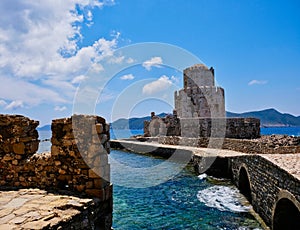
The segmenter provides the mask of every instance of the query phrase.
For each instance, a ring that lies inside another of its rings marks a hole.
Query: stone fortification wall
[[[243,139],[251,139],[260,137],[260,120],[253,118],[180,118],[181,128],[181,137],[209,137],[213,135],[213,137],[221,137]]]
[[[187,89],[183,89],[175,92],[175,107],[177,111],[180,118],[195,117],[225,117],[224,89],[220,87],[210,86],[196,86],[194,87],[188,87]]]
[[[38,122],[22,116],[0,115],[0,186],[7,187],[38,188],[56,190],[67,190],[99,198],[102,203],[102,209],[105,214],[105,222],[111,225],[112,200],[112,186],[109,181],[110,177],[110,171],[107,154],[110,150],[109,141],[109,127],[103,118],[94,116],[75,115],[69,118],[53,120],[52,125],[52,145],[50,153],[37,154],[38,144],[38,133],[36,129]]]
[[[152,118],[150,122],[145,120],[144,125],[144,132],[145,136],[178,136],[194,138],[203,137],[221,137],[241,139],[252,139],[260,137],[260,120],[253,118],[182,118],[180,119],[175,116],[169,118],[169,120],[156,117]]]

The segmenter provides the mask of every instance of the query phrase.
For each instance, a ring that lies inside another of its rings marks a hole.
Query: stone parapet
[[[290,145],[274,145],[274,143],[268,141],[264,138],[251,140],[245,139],[238,139],[224,138],[223,141],[222,149],[227,149],[249,154],[293,154],[300,153],[300,144],[295,144],[291,143]],[[214,143],[214,138],[193,138],[174,136],[161,136],[163,137],[158,137],[158,141],[160,144],[173,145],[189,146],[193,147],[208,148],[209,142]]]
[[[229,138],[242,139],[254,139],[260,137],[260,120],[255,118],[177,118],[173,118],[170,120],[174,122],[166,122],[169,120],[166,118],[158,118],[158,117],[149,121],[144,121],[144,132],[145,136],[178,136],[194,138],[203,137]]]
[[[59,168],[58,172],[57,182],[60,187],[64,186],[80,192],[83,191],[89,195],[99,197],[105,199],[106,193],[109,192],[104,189],[109,186],[110,176],[110,168],[108,162],[108,154],[110,150],[109,143],[109,125],[105,123],[104,119],[100,117],[92,116],[75,115],[69,118],[53,120],[51,129],[53,134],[51,140],[52,143],[51,152],[54,163]]]

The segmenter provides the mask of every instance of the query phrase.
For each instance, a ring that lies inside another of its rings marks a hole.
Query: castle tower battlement
[[[190,118],[221,117],[225,117],[225,104],[224,89],[220,87],[215,86],[214,72],[213,68],[208,69],[205,65],[201,64],[197,64],[184,70],[184,88],[178,91],[176,91],[174,95],[175,99],[175,108],[179,118]]]

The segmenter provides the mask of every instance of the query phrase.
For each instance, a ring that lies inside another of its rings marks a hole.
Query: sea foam
[[[240,212],[248,212],[251,206],[244,196],[240,193],[238,189],[232,186],[228,187],[229,186],[221,186],[217,185],[203,190],[198,191],[197,197],[199,201],[203,203],[207,206],[209,207],[216,208],[221,211]]]

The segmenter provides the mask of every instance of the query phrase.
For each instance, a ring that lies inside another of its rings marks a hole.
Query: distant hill
[[[300,116],[297,117],[290,114],[282,113],[281,113],[274,109],[266,109],[266,110],[250,112],[242,113],[236,113],[226,112],[227,117],[251,117],[260,119],[261,123],[261,126],[265,126],[267,127],[274,126],[272,127],[279,126],[277,127],[284,126],[300,126]]]
[[[124,118],[116,120],[116,121],[111,124],[111,127],[114,129],[143,129],[144,127],[144,122],[145,120],[149,120],[150,122],[151,117],[149,116],[145,116],[147,117],[136,118],[124,119]],[[168,114],[166,113],[162,113],[156,116],[163,117],[164,117]]]
[[[238,113],[226,112],[226,116],[229,117],[248,117],[257,118],[261,120],[261,126],[269,127],[273,127],[294,126],[299,126],[300,128],[300,116],[297,117],[289,114],[285,114],[281,113],[274,109],[265,109],[267,110],[249,112],[243,113]],[[134,118],[126,119],[120,119],[116,121],[111,124],[114,129],[143,129],[143,124],[144,120],[150,120],[150,116],[146,116],[148,117]],[[163,117],[168,114],[164,113],[162,113],[157,116]]]

